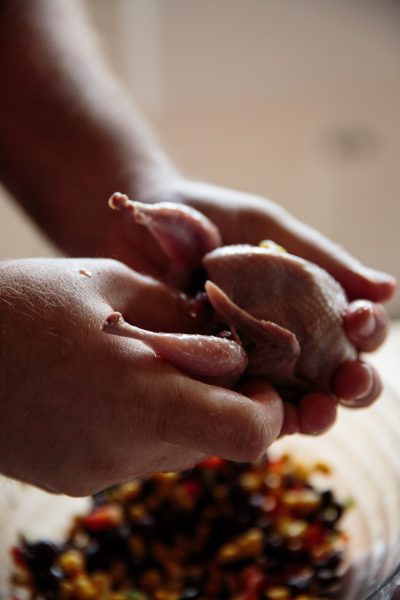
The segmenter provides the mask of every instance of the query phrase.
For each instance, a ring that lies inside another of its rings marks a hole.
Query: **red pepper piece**
[[[268,470],[273,472],[280,473],[281,473],[285,464],[285,460],[283,458],[279,458],[274,460],[270,460],[268,463]]]
[[[241,599],[242,600],[259,600],[260,597],[258,592],[254,591],[247,591],[240,597]]]
[[[322,545],[325,541],[325,533],[321,524],[319,522],[310,525],[307,532],[306,539],[310,547],[314,547]]]
[[[241,575],[245,586],[246,592],[250,592],[255,593],[255,598],[258,599],[258,593],[261,592],[265,584],[265,578],[264,574],[262,570],[259,566],[254,565],[250,565],[244,569]],[[246,600],[248,595],[245,595]]]
[[[214,456],[216,457],[210,457],[202,461],[199,465],[202,468],[219,469],[223,467],[225,463],[224,459]]]
[[[13,547],[10,549],[10,553],[15,565],[23,569],[27,569],[27,565],[22,551],[19,547]]]
[[[88,515],[82,519],[84,527],[92,531],[101,531],[117,527],[123,523],[123,514],[122,507],[116,504],[108,504],[106,505],[97,507]]]
[[[192,498],[196,499],[199,495],[201,491],[201,485],[199,481],[192,479],[194,480],[189,480],[184,483],[183,486],[188,495]]]

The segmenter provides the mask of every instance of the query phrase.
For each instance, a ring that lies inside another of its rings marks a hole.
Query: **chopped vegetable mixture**
[[[322,464],[309,469],[296,466],[287,455],[276,460],[266,459],[257,464],[237,464],[214,457],[183,473],[158,473],[141,482],[136,481],[111,488],[94,496],[90,513],[76,519],[65,542],[58,545],[46,540],[31,542],[23,539],[12,551],[16,568],[13,580],[17,590],[29,590],[31,599],[92,600],[318,600],[339,597],[341,584],[340,569],[347,540],[338,525],[345,509],[329,490],[319,491],[310,484],[312,472],[327,470]]]

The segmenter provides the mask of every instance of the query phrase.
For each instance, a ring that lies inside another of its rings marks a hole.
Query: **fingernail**
[[[371,366],[367,364],[364,364],[365,369],[369,372],[370,377],[369,378],[369,383],[366,389],[360,394],[353,399],[355,400],[360,400],[365,398],[371,393],[374,386],[374,372]]]
[[[354,300],[351,304],[347,313],[345,316],[345,326],[348,325],[350,332],[354,332],[353,335],[364,337],[370,337],[376,328],[376,321],[373,304],[369,301],[363,300]]]
[[[364,319],[364,321],[359,327],[357,331],[357,333],[361,336],[366,337],[370,337],[374,332],[376,328],[376,322],[374,314],[370,310],[366,315]]]
[[[364,267],[362,271],[364,275],[372,279],[377,283],[387,283],[392,285],[396,285],[396,279],[391,275],[385,272],[377,270],[372,268]]]
[[[368,365],[364,363],[363,366],[370,373],[369,382],[367,388],[363,390],[360,394],[350,399],[342,399],[341,404],[351,407],[357,406],[361,404],[363,400],[369,397],[373,390],[375,385],[375,381],[374,372],[372,368]]]

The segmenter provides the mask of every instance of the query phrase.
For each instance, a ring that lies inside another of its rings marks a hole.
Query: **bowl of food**
[[[319,439],[299,437],[281,443],[296,456],[317,456],[332,467],[332,488],[339,497],[349,496],[354,503],[351,509],[345,514],[341,525],[348,537],[348,544],[343,566],[343,587],[338,598],[345,600],[391,599],[400,583],[400,468],[397,449],[400,436],[400,400],[394,391],[386,389],[381,399],[367,411],[354,413],[343,411],[336,427]]]
[[[347,537],[338,525],[346,506],[336,500],[330,489],[320,490],[311,484],[312,475],[328,473],[326,465],[318,464],[312,467],[295,464],[287,454],[252,464],[232,463],[216,457],[210,457],[190,471],[179,473],[157,473],[142,481],[135,481],[109,489],[95,496],[89,511],[74,521],[66,539],[59,545],[47,540],[31,541],[22,539],[12,553],[19,568],[13,582],[26,590],[35,598],[131,598],[150,599],[263,597],[272,599],[297,597],[300,593],[313,598],[331,597],[341,589],[341,571]]]
[[[388,387],[377,404],[365,411],[342,411],[335,427],[321,437],[293,436],[282,439],[273,446],[267,459],[253,465],[229,463],[218,458],[211,458],[192,470],[182,473],[155,474],[147,479],[118,486],[95,496],[89,503],[71,500],[67,507],[63,498],[52,498],[51,510],[48,496],[43,494],[41,512],[38,492],[36,516],[32,524],[32,500],[14,529],[25,537],[15,538],[11,553],[14,566],[10,582],[14,598],[37,598],[131,600],[229,599],[240,600],[314,600],[318,599],[365,600],[393,598],[400,580],[400,464],[398,460],[398,446],[400,438],[400,399]],[[80,516],[72,518],[75,503]]]

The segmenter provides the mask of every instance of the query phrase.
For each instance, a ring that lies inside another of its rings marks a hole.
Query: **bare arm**
[[[367,298],[374,301],[385,301],[391,297],[395,288],[393,277],[368,269],[342,249],[296,219],[272,202],[249,195],[188,181],[174,169],[121,87],[96,51],[92,32],[86,21],[78,0],[3,0],[0,4],[0,80],[4,83],[0,97],[0,178],[20,202],[63,250],[72,255],[110,255],[143,270],[155,273],[148,259],[152,250],[142,232],[125,223],[114,225],[106,207],[106,199],[113,191],[120,190],[140,200],[160,200],[167,194],[198,208],[218,224],[227,243],[247,242],[258,243],[262,238],[270,237],[294,253],[320,264],[342,283],[351,298]]]
[[[273,239],[294,253],[309,259],[327,269],[345,288],[351,299],[364,298],[377,302],[387,301],[394,294],[395,282],[389,275],[368,269],[343,249],[294,218],[271,201],[246,194],[189,181],[177,172],[161,150],[125,93],[97,54],[90,30],[76,0],[0,0],[0,79],[2,86],[0,97],[0,179],[53,240],[68,254],[76,256],[103,256],[116,258],[139,270],[156,276],[164,266],[158,249],[143,229],[108,213],[106,200],[113,191],[120,190],[139,200],[161,200],[167,195],[178,198],[201,211],[214,221],[221,230],[224,243],[257,242],[264,238]],[[356,310],[347,320],[348,334],[356,338],[358,347],[367,351],[384,339],[387,325],[380,308],[370,305],[361,313],[369,315],[371,324],[366,335]],[[360,382],[360,377],[351,370],[343,375],[339,395],[349,401],[361,391],[348,388],[350,381]],[[372,371],[361,387],[364,392],[373,387],[375,379]],[[377,395],[376,391],[367,398],[372,401]]]
[[[105,201],[113,191],[120,189],[146,200],[163,178],[170,178],[175,172],[125,93],[98,55],[92,33],[77,0],[4,0],[0,5],[0,79],[3,83],[0,98],[0,178],[24,207],[62,249],[70,254],[92,255],[98,252],[111,220]]]

